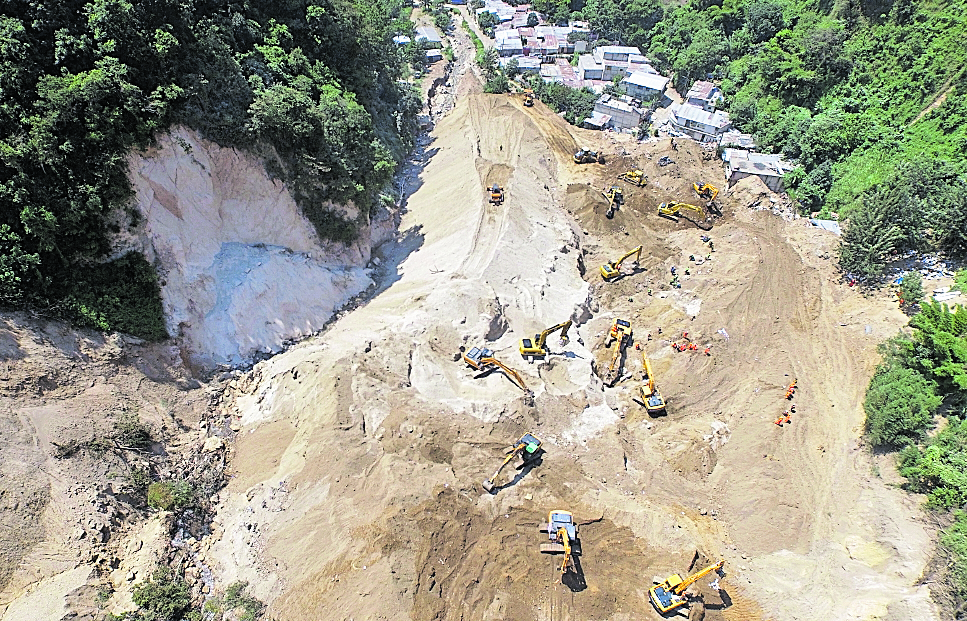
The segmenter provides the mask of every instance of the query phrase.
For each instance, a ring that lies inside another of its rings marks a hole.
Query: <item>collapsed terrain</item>
[[[437,125],[422,150],[397,245],[383,248],[384,286],[369,302],[338,320],[324,334],[260,364],[224,398],[222,415],[237,417],[242,426],[216,523],[224,534],[207,555],[221,581],[247,580],[277,618],[480,619],[655,618],[646,596],[652,577],[689,569],[694,558],[727,561],[720,593],[699,585],[708,619],[934,619],[936,614],[920,578],[931,551],[929,529],[918,520],[917,501],[878,478],[860,441],[863,390],[876,361],[875,344],[903,325],[901,313],[840,283],[830,257],[836,238],[787,215],[766,188],[746,180],[719,198],[725,212],[710,233],[716,246],[710,261],[688,261],[709,254],[694,225],[657,218],[657,202],[689,198],[693,180],[723,185],[719,165],[692,142],[634,141],[573,129],[540,104],[528,110],[516,97],[470,94]],[[669,403],[667,416],[651,419],[633,399],[641,377],[640,353],[630,347],[622,360],[629,377],[606,389],[599,378],[605,332],[615,316],[630,320],[638,343],[653,360],[658,385]],[[550,509],[569,509],[583,525],[579,578],[561,583],[553,560],[538,553],[538,525]],[[544,440],[543,462],[492,496],[479,488],[509,445],[526,430]],[[570,343],[534,365],[521,361],[517,341],[568,318],[575,320]],[[498,372],[475,380],[459,352],[482,343],[522,375],[533,395],[525,394]],[[625,187],[626,204],[608,221],[600,189],[624,169],[642,167],[650,180],[644,188]],[[602,283],[596,267],[639,243],[646,247],[637,271],[612,284]],[[600,147],[610,158],[606,166],[573,164],[569,157],[580,146]],[[791,424],[772,424],[789,404],[782,397],[793,378],[799,381]],[[712,355],[669,348],[685,332]],[[484,189],[497,182],[506,189],[505,203],[491,206]],[[671,266],[679,269],[682,289],[669,287]],[[665,154],[675,163],[657,166]]]
[[[863,391],[877,359],[875,345],[903,325],[904,317],[883,298],[867,298],[839,281],[832,259],[836,238],[791,216],[779,198],[749,179],[719,197],[724,213],[707,232],[657,217],[656,206],[668,200],[695,202],[692,181],[724,186],[720,164],[695,143],[591,133],[568,126],[541,103],[527,109],[517,97],[482,95],[467,80],[455,86],[456,105],[422,142],[405,172],[405,209],[397,240],[374,251],[380,265],[374,294],[315,336],[253,367],[200,389],[184,369],[191,352],[31,327],[25,318],[10,318],[4,342],[6,441],[2,446],[6,504],[4,620],[33,619],[42,604],[47,619],[72,611],[93,616],[96,591],[110,584],[114,592],[105,609],[130,610],[130,587],[144,580],[175,531],[187,572],[199,594],[244,579],[277,619],[656,619],[646,595],[652,579],[724,558],[727,577],[713,590],[706,579],[696,585],[691,615],[714,619],[937,619],[923,575],[931,550],[931,531],[920,519],[916,498],[887,485],[860,441]],[[162,515],[146,521],[123,502],[130,451],[100,461],[88,453],[60,460],[56,441],[96,439],[105,411],[114,419],[130,409],[156,428],[180,434],[169,461],[201,452],[206,436],[232,436],[226,488],[214,497],[214,525],[189,534]],[[540,554],[538,526],[552,509],[570,510],[582,526],[577,571],[562,582],[554,559]],[[505,470],[495,496],[480,489],[509,445],[527,430],[543,440],[546,453],[534,469]],[[622,358],[623,376],[613,389],[602,384],[605,333],[615,317],[630,321],[635,339]],[[565,346],[550,337],[551,356],[529,364],[517,352],[518,341],[569,318],[575,322]],[[476,379],[459,354],[481,344],[522,375],[527,394],[498,372]],[[648,354],[668,413],[652,419],[635,400],[643,376],[637,344]],[[643,188],[622,185],[626,201],[611,220],[601,191],[629,168],[642,168],[649,180]],[[640,244],[645,248],[637,268],[615,283],[602,283],[598,266]],[[603,150],[607,164],[575,165],[570,157],[580,146]],[[798,379],[791,423],[772,424],[790,405],[783,393]],[[503,205],[488,204],[486,188],[497,182],[506,190]],[[682,352],[670,348],[686,331],[700,349]],[[682,287],[669,286],[674,265]],[[712,236],[714,252],[699,237]]]

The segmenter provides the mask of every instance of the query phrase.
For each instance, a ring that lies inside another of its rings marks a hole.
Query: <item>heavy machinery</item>
[[[524,100],[523,105],[529,107],[533,106],[535,97],[533,89],[526,89],[523,91],[524,95]]]
[[[505,466],[518,456],[520,456],[524,465],[531,463],[539,457],[542,451],[542,442],[530,433],[525,433],[513,446],[507,449],[505,458],[501,464],[491,477],[482,483],[482,487],[489,493],[495,493],[495,483],[496,479]]]
[[[463,355],[463,360],[471,367],[482,372],[481,376],[489,373],[498,368],[519,387],[526,392],[530,392],[519,373],[505,365],[495,358],[492,350],[485,348],[473,347]]]
[[[623,255],[618,260],[604,264],[600,268],[602,278],[606,281],[611,281],[622,275],[620,268],[623,262],[634,254],[635,258],[634,262],[636,266],[640,258],[641,252],[643,247],[640,245]]]
[[[613,218],[616,211],[624,202],[622,189],[616,186],[612,186],[606,191],[602,191],[602,193],[609,202],[609,207],[606,213],[606,216],[609,220]]]
[[[674,574],[661,583],[653,586],[649,591],[651,601],[660,614],[664,615],[686,604],[687,600],[684,594],[688,587],[712,572],[719,572],[724,565],[724,559],[707,567],[684,579],[678,574]]]
[[[661,203],[658,209],[658,215],[672,220],[678,222],[680,217],[684,217],[694,223],[700,228],[704,230],[708,230],[712,227],[706,224],[707,217],[704,209],[694,205],[677,202],[670,202],[666,203]]]
[[[645,382],[640,388],[640,392],[642,400],[649,415],[654,416],[659,415],[665,412],[665,402],[655,383],[654,376],[649,360],[643,349],[642,354],[642,359],[645,376]]]
[[[609,332],[609,335],[606,341],[606,347],[610,346],[613,341],[613,350],[611,359],[606,373],[604,379],[604,383],[609,386],[613,386],[617,381],[620,376],[620,361],[623,350],[630,343],[633,333],[629,322],[621,319],[615,319]]]
[[[495,183],[489,190],[490,194],[489,202],[495,205],[500,205],[504,200],[504,193],[502,187]]]
[[[567,333],[572,324],[571,320],[553,326],[536,335],[533,340],[525,338],[520,340],[519,349],[521,354],[525,359],[529,356],[536,358],[542,358],[548,354],[548,350],[544,347],[548,336],[558,330],[561,330],[560,341],[561,346],[567,345],[568,340]]]
[[[647,178],[641,169],[627,171],[618,175],[618,179],[627,181],[633,185],[640,187],[645,185],[647,182]]]
[[[585,149],[581,149],[574,154],[574,162],[578,164],[595,163],[604,164],[605,162],[603,154],[599,154],[598,152]]]
[[[577,541],[578,525],[574,522],[572,513],[562,510],[551,510],[548,516],[548,523],[540,525],[540,532],[548,534],[548,542],[541,544],[539,552],[549,554],[565,554],[560,569],[562,576],[566,573],[568,569],[574,566],[573,555]]]
[[[718,188],[715,187],[710,184],[699,182],[701,183],[693,183],[693,187],[698,196],[705,199],[710,202],[714,200],[719,192]]]

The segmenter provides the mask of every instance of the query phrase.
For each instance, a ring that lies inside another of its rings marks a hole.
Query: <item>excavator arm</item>
[[[616,278],[621,275],[620,268],[624,261],[630,257],[635,255],[635,262],[639,261],[642,249],[642,246],[638,246],[622,256],[615,261],[607,263],[601,266],[600,270],[604,280],[610,280]]]
[[[692,575],[673,588],[672,591],[677,595],[682,595],[686,590],[690,586],[707,575],[715,571],[719,571],[724,565],[724,559],[717,562]]]
[[[641,388],[641,396],[647,411],[651,414],[660,414],[665,408],[665,402],[655,383],[652,369],[649,360],[643,350],[642,355],[642,360],[646,379],[645,383]]]
[[[565,528],[562,527],[558,529],[557,538],[564,548],[564,555],[560,569],[562,574],[566,572],[571,561],[571,555],[572,551],[570,539]]]
[[[545,330],[537,337],[536,342],[539,348],[543,349],[548,336],[558,330],[561,330],[560,340],[562,344],[566,344],[568,340],[567,333],[572,324],[572,320],[568,320]]]
[[[501,369],[505,375],[526,392],[529,390],[524,382],[521,375],[516,371],[512,369],[495,358],[490,357],[488,358],[483,358],[481,361],[482,366],[493,365]]]

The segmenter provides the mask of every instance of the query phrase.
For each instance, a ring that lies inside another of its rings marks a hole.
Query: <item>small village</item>
[[[596,45],[599,39],[586,22],[571,20],[566,25],[549,23],[528,4],[514,6],[501,0],[474,0],[469,7],[481,28],[490,32],[500,68],[506,72],[511,68],[523,78],[539,75],[545,83],[558,83],[573,89],[587,88],[598,95],[592,114],[582,121],[581,126],[586,129],[632,133],[643,139],[649,136],[692,139],[721,154],[729,187],[752,175],[758,176],[771,191],[784,192],[782,177],[797,166],[776,154],[757,153],[753,136],[735,130],[726,111],[719,109],[724,104],[721,89],[710,80],[698,80],[691,84],[683,97],[673,89],[671,77],[660,74],[638,47],[617,45]],[[425,49],[428,64],[443,61],[444,37],[433,25],[423,25],[416,28],[416,43]],[[398,44],[410,43],[410,38],[403,36],[396,38]],[[449,4],[464,7],[467,0],[456,0]]]

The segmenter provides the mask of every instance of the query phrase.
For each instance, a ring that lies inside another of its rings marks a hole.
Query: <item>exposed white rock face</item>
[[[133,244],[158,267],[168,331],[182,338],[192,364],[205,368],[246,363],[258,352],[280,351],[284,341],[316,331],[348,300],[371,285],[370,271],[362,266],[369,260],[369,239],[352,246],[320,243],[311,224],[306,220],[283,183],[269,178],[260,159],[234,149],[223,148],[204,140],[191,130],[179,128],[160,138],[156,147],[130,157],[130,175],[143,221],[139,239]]]

